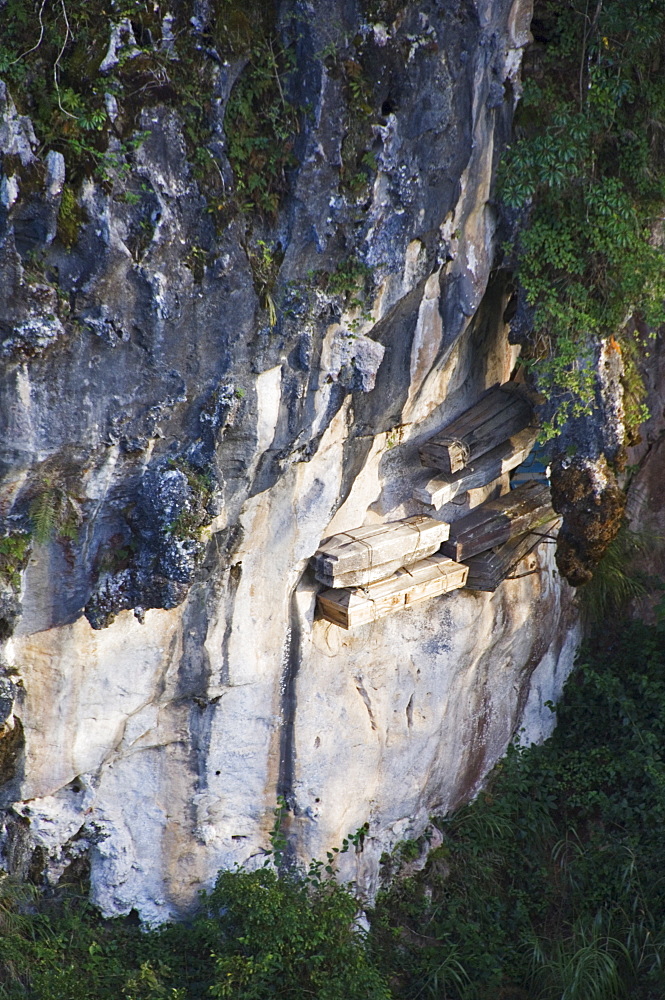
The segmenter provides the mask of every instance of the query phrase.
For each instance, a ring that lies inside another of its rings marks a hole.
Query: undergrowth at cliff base
[[[257,1000],[277,996],[288,998],[316,997],[322,1000],[389,1000],[391,994],[357,926],[358,902],[350,890],[336,881],[333,868],[338,849],[329,852],[327,862],[312,862],[306,872],[283,870],[285,841],[279,827],[284,808],[280,803],[265,866],[256,870],[221,871],[213,890],[203,896],[199,912],[192,921],[142,933],[135,919],[104,921],[76,887],[69,885],[54,895],[40,895],[33,885],[0,879],[0,998],[46,1000],[200,1000],[206,997]],[[365,826],[343,843],[342,852],[363,840]]]
[[[131,920],[104,921],[73,886],[51,896],[5,878],[0,884],[0,999],[5,1000],[201,1000],[206,997],[264,1000],[271,998],[335,1000],[419,1000],[424,997],[451,1000],[661,1000],[665,994],[665,725],[665,626],[628,622],[587,650],[567,686],[554,736],[541,746],[511,749],[476,802],[439,824],[444,839],[421,872],[401,877],[378,897],[367,936],[356,929],[357,903],[351,892],[330,878],[334,851],[326,863],[313,863],[308,873],[278,873],[271,859],[263,869],[223,872],[192,921],[145,933]],[[277,827],[270,856],[279,866],[285,845]],[[413,857],[408,844],[396,851],[397,866]]]

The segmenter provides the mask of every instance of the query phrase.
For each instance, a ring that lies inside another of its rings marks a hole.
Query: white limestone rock
[[[286,830],[296,857],[306,864],[368,822],[363,852],[343,855],[342,870],[368,898],[377,889],[380,853],[426,829],[431,813],[447,811],[474,795],[516,732],[541,739],[575,651],[578,636],[572,592],[556,573],[549,546],[537,549],[535,572],[504,582],[493,595],[456,591],[349,633],[315,618],[317,585],[308,564],[323,538],[350,528],[424,513],[412,494],[420,445],[495,382],[506,382],[517,357],[502,319],[507,295],[490,277],[496,241],[492,170],[510,126],[510,109],[489,82],[514,79],[528,20],[528,0],[479,0],[465,23],[440,4],[426,16],[408,4],[398,22],[370,30],[388,79],[397,73],[401,97],[376,130],[377,169],[360,200],[339,184],[345,128],[343,84],[322,65],[301,136],[303,154],[278,221],[280,264],[273,291],[279,322],[268,327],[247,249],[246,219],[213,225],[208,194],[194,178],[176,109],[150,106],[141,114],[142,145],[109,168],[117,194],[128,166],[132,197],[123,201],[92,177],[77,192],[88,219],[70,250],[45,241],[37,208],[7,181],[2,193],[12,212],[0,260],[0,290],[14,326],[29,321],[35,328],[35,351],[11,354],[1,375],[7,420],[1,455],[5,473],[0,516],[25,525],[31,498],[46,469],[60,470],[85,515],[78,538],[35,546],[22,579],[22,614],[4,653],[15,687],[11,717],[21,724],[26,745],[3,789],[3,865],[21,875],[39,847],[51,882],[84,850],[91,860],[92,897],[109,916],[136,910],[148,924],[187,913],[222,866],[264,864],[278,794],[289,802]],[[15,237],[24,253],[45,247],[70,309],[32,308]],[[225,157],[224,112],[239,64],[217,66],[213,106],[216,161],[226,198],[233,174]],[[173,537],[186,490],[203,473],[212,476],[216,503],[185,538]],[[350,296],[327,294],[323,278],[354,255],[363,265],[368,299],[361,311]],[[338,0],[312,21],[312,58],[326,47],[331,26],[350,15]],[[31,127],[11,113],[0,133],[25,158],[34,155]],[[134,50],[131,30],[118,25],[103,68]],[[56,201],[63,177],[53,156],[49,184]],[[174,502],[150,486],[160,483],[174,487]],[[461,508],[437,512],[438,520],[459,516]],[[164,48],[179,47],[165,32]]]

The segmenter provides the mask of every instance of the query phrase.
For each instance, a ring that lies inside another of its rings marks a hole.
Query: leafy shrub
[[[200,5],[188,0],[176,4],[171,15],[171,39],[161,37],[166,7],[144,0],[114,0],[102,8],[85,0],[50,3],[39,0],[8,0],[0,6],[0,72],[21,112],[30,116],[41,148],[60,150],[65,158],[69,184],[65,187],[58,222],[59,237],[68,249],[74,245],[84,216],[73,192],[82,178],[96,174],[109,190],[130,204],[137,194],[122,189],[132,169],[133,154],[151,133],[137,130],[146,107],[165,104],[177,107],[195,173],[210,199],[210,210],[218,223],[228,222],[229,215],[240,206],[272,217],[286,188],[285,169],[293,162],[292,139],[298,128],[298,112],[285,96],[283,78],[293,64],[292,54],[280,44],[275,31],[275,5],[255,0],[213,0],[207,6],[202,35],[196,35],[191,23],[194,16],[201,20]],[[247,64],[233,90],[225,115],[230,157],[236,179],[236,200],[227,207],[222,174],[210,142],[214,139],[211,113],[216,65],[225,56],[246,57]],[[113,27],[124,22],[127,31],[115,64],[100,72]],[[119,114],[110,119],[106,104],[108,93],[116,100]],[[28,191],[27,177],[23,175],[21,190]]]
[[[587,622],[600,622],[618,614],[624,613],[630,601],[645,596],[649,590],[649,579],[639,568],[640,560],[650,551],[660,551],[665,543],[665,539],[650,532],[633,532],[624,521],[615,539],[609,545],[591,580],[584,587],[581,593],[581,609]]]
[[[33,888],[0,877],[0,1000],[120,1000],[201,1000],[205,997],[231,997],[235,1000],[260,1000],[278,995],[291,1000],[309,995],[324,1000],[388,1000],[390,994],[381,974],[368,955],[364,937],[356,925],[358,903],[349,888],[338,884],[323,864],[314,862],[306,876],[292,871],[279,874],[270,861],[258,871],[222,871],[212,892],[203,898],[201,910],[189,924],[174,925],[144,933],[131,920],[104,921],[89,903],[75,892],[56,899],[38,896]],[[280,859],[284,843],[277,830],[273,839],[273,859]]]
[[[381,1000],[390,996],[380,974],[369,961],[358,931],[354,926],[358,904],[349,890],[331,879],[311,875],[307,880],[288,874],[279,875],[270,867],[255,871],[221,872],[208,904],[219,916],[221,939],[216,955],[215,981],[210,990],[212,996],[237,998],[241,1000],[260,1000],[273,994],[277,983],[281,995],[288,997],[312,996],[325,1000]]]
[[[234,172],[237,196],[243,208],[274,219],[277,213],[281,198],[288,188],[286,171],[296,163],[293,151],[294,136],[299,130],[298,110],[285,94],[283,79],[294,66],[293,53],[282,46],[273,34],[256,37],[248,52],[248,62],[232,92],[225,113],[225,129],[228,139],[228,155]]]
[[[650,235],[665,201],[663,126],[665,122],[665,81],[659,67],[665,28],[665,0],[613,0],[584,8],[568,0],[540,0],[535,5],[533,29],[536,38],[522,104],[516,120],[516,139],[503,164],[501,189],[504,203],[528,218],[515,246],[517,275],[534,322],[527,359],[543,389],[558,406],[552,421],[544,430],[544,437],[554,436],[568,418],[590,411],[594,401],[591,359],[599,339],[622,335],[632,314],[639,314],[648,326],[664,322],[665,272],[663,249]],[[626,419],[634,426],[645,418],[643,406],[636,405],[635,358],[627,364],[632,382]]]
[[[61,540],[76,540],[83,516],[80,504],[57,474],[43,476],[38,484],[29,509],[30,521],[35,541],[42,545],[55,536]]]
[[[25,532],[14,532],[0,537],[0,577],[10,584],[13,589],[18,592],[21,582],[21,573],[27,563],[30,550],[30,535]]]
[[[78,204],[75,193],[69,184],[65,184],[62,193],[58,216],[57,230],[59,238],[64,246],[71,249],[77,241],[81,226],[85,220],[85,213]]]

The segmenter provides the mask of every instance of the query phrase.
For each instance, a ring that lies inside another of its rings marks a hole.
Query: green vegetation
[[[357,58],[346,58],[343,63],[343,69],[348,112],[346,126],[346,133],[342,143],[342,164],[341,175],[342,187],[355,197],[366,196],[370,182],[375,174],[377,166],[376,157],[371,148],[374,137],[373,128],[377,118],[373,97],[373,87],[363,67],[361,50]]]
[[[65,184],[61,197],[57,225],[57,235],[65,247],[70,248],[76,243],[81,226],[85,220],[85,213],[78,203],[75,192],[69,184]]]
[[[623,363],[623,375],[622,375],[624,418],[626,429],[626,444],[631,445],[639,442],[640,438],[638,428],[650,415],[646,405],[647,391],[640,369],[640,363],[646,360],[650,353],[646,348],[648,343],[647,338],[641,338],[638,331],[627,326],[622,333],[620,346],[616,340],[609,342],[620,350]]]
[[[259,239],[252,245],[247,245],[245,249],[252,272],[254,286],[262,307],[267,311],[269,324],[271,328],[276,324],[277,314],[272,294],[283,258],[284,252],[280,244],[271,244]]]
[[[344,136],[342,142],[340,179],[342,191],[356,201],[366,198],[369,192],[369,186],[377,170],[376,154],[371,150],[375,140],[374,127],[382,121],[375,83],[367,67],[368,46],[366,37],[357,34],[352,40],[336,31],[337,39],[331,41],[316,55],[325,65],[330,75],[340,80],[344,89],[345,105]]]
[[[29,510],[32,534],[36,543],[43,544],[55,537],[62,541],[75,541],[83,518],[81,507],[78,501],[57,473],[43,476],[36,488]]]
[[[607,338],[622,351],[627,370],[627,420],[633,431],[645,417],[637,360],[644,341],[629,321],[633,316],[651,328],[665,321],[665,263],[662,242],[653,236],[665,202],[665,79],[661,68],[665,31],[665,0],[615,0],[579,6],[570,0],[538,0],[532,25],[537,42],[530,53],[524,97],[516,119],[516,138],[502,168],[502,198],[510,208],[526,213],[527,223],[516,240],[516,273],[533,313],[533,331],[525,357],[543,389],[557,405],[556,413],[543,435],[552,438],[569,417],[590,411],[593,401],[593,378],[590,365],[596,343]]]
[[[12,532],[0,538],[0,578],[7,582],[17,593],[20,589],[21,583],[21,572],[26,566],[31,546],[31,536],[25,532]]]
[[[308,281],[330,296],[339,296],[344,310],[357,312],[357,318],[350,323],[351,330],[355,331],[362,321],[367,321],[373,319],[369,307],[372,272],[370,268],[353,254],[340,261],[334,271],[310,271],[307,275]]]
[[[664,589],[659,582],[647,576],[640,568],[640,564],[648,553],[662,551],[665,539],[651,532],[633,532],[624,521],[617,535],[608,547],[592,578],[581,591],[581,610],[586,621],[590,623],[606,621],[624,613],[630,602],[648,595],[654,588],[660,590]]]
[[[276,989],[285,997],[311,996],[326,1000],[386,1000],[389,994],[380,974],[370,961],[361,938],[354,928],[357,903],[351,894],[329,877],[321,877],[319,868],[314,865],[304,880],[266,868],[253,872],[222,872],[210,901],[226,909],[224,920],[227,928],[233,930],[236,945],[216,958],[216,982],[210,990],[210,996],[259,1000],[274,995]]]
[[[299,128],[298,111],[286,96],[285,77],[293,67],[293,54],[280,43],[274,25],[275,5],[253,1],[217,0],[211,6],[209,24],[204,34],[205,45],[194,35],[190,21],[195,11],[191,0],[176,5],[170,40],[163,37],[163,18],[168,10],[145,0],[111,0],[102,8],[85,0],[66,0],[45,4],[38,0],[8,0],[0,11],[0,75],[7,83],[20,111],[31,116],[41,149],[58,149],[65,157],[70,187],[65,190],[58,232],[66,247],[73,244],[81,221],[74,191],[83,177],[95,174],[111,188],[131,171],[132,154],[150,133],[139,130],[139,117],[146,108],[158,104],[175,105],[181,117],[196,177],[205,184],[214,218],[223,223],[237,208],[273,218],[287,188],[286,169],[294,163],[292,141]],[[245,58],[247,62],[230,96],[225,119],[229,155],[236,181],[235,195],[227,199],[221,172],[209,145],[213,137],[211,118],[216,57],[210,57],[214,47],[220,57]],[[123,23],[116,63],[102,70],[113,27]],[[109,117],[107,95],[117,102],[118,116]],[[119,191],[117,196],[131,202],[133,196]]]
[[[386,862],[386,873],[404,872],[378,899],[367,937],[355,929],[357,904],[351,892],[334,881],[335,850],[301,874],[285,865],[287,841],[280,828],[284,804],[279,805],[265,868],[222,872],[196,917],[187,923],[144,934],[130,920],[103,921],[71,885],[45,897],[6,878],[0,882],[0,996],[3,1000],[201,1000],[205,997],[263,1000],[276,996],[297,1000],[308,995],[322,1000],[415,1000],[424,997],[451,1000],[607,1000],[660,1000],[665,993],[665,847],[661,833],[665,822],[665,623],[652,626],[626,621],[587,651],[567,687],[554,736],[541,746],[511,749],[476,802],[438,825],[444,839],[421,872],[407,874],[422,845],[406,841]],[[366,825],[341,846],[362,849]]]
[[[208,508],[213,495],[213,481],[210,475],[195,468],[184,459],[173,459],[169,461],[172,468],[176,468],[185,475],[190,491],[190,495],[187,504],[180,514],[168,527],[168,532],[171,536],[184,540],[199,540],[202,528],[210,522]]]
[[[371,275],[371,269],[355,257],[351,256],[340,261],[335,271],[324,276],[323,281],[324,290],[331,295],[344,295],[346,306],[360,308],[363,304],[367,282]]]
[[[332,875],[333,852],[327,866],[314,862],[304,876],[286,870],[279,875],[273,864],[282,862],[285,840],[279,829],[284,805],[278,805],[271,849],[264,867],[254,871],[237,870],[220,873],[213,892],[203,897],[200,911],[192,922],[144,934],[129,920],[104,921],[80,896],[80,886],[62,890],[57,898],[39,897],[32,886],[20,885],[7,878],[0,882],[0,999],[5,1000],[120,1000],[202,1000],[207,997],[259,1000],[277,995],[294,1000],[307,996],[328,1000],[388,1000],[390,994],[355,925],[357,902],[347,888],[338,884]]]
[[[191,271],[195,282],[199,284],[203,281],[206,266],[209,261],[210,255],[207,251],[197,245],[192,245],[189,250],[185,259],[185,264]]]
[[[157,104],[175,106],[181,119],[194,174],[204,187],[216,225],[221,229],[238,210],[272,223],[289,188],[289,170],[297,165],[294,148],[304,110],[291,97],[290,78],[296,67],[294,47],[285,41],[276,26],[277,4],[251,0],[213,0],[200,36],[192,30],[193,0],[177,3],[165,34],[165,7],[145,0],[111,0],[101,9],[85,0],[61,0],[55,4],[34,0],[8,0],[0,10],[0,72],[20,110],[32,119],[41,150],[56,149],[64,154],[68,176],[57,232],[66,247],[74,245],[83,218],[75,194],[83,177],[96,175],[117,198],[131,203],[138,195],[123,189],[133,166],[133,154],[150,133],[140,129],[140,115]],[[372,129],[379,117],[372,83],[365,67],[364,40],[334,42],[320,56],[343,81],[347,105],[341,176],[342,188],[356,199],[365,195],[376,168]],[[245,62],[232,90],[224,114],[227,153],[235,179],[234,191],[229,192],[213,150],[215,81],[220,58]],[[41,181],[15,165],[22,175],[22,191]],[[114,30],[117,42],[115,57],[102,68]]]
[[[293,151],[294,136],[299,130],[298,109],[286,98],[283,79],[294,67],[294,53],[280,45],[275,34],[255,35],[247,54],[247,64],[231,94],[225,114],[225,129],[228,139],[228,154],[236,180],[236,197],[242,211],[253,211],[274,221],[282,198],[288,187],[286,171],[296,163]]]
[[[91,173],[102,160],[106,144],[107,113],[104,104],[104,91],[108,83],[97,73],[110,37],[100,27],[99,12],[90,4],[80,0],[50,4],[36,3],[31,0],[8,0],[0,13],[0,76],[7,81],[11,93],[21,112],[30,114],[35,125],[37,136],[43,147],[62,150],[71,174]]]

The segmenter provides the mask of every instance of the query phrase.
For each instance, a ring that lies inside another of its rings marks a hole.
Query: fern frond
[[[650,532],[633,532],[624,524],[614,540],[608,547],[602,560],[596,568],[592,579],[581,591],[583,611],[588,620],[599,622],[605,620],[607,616],[624,608],[630,601],[643,596],[647,593],[647,587],[635,564],[640,556],[663,547],[665,539]]]
[[[32,531],[36,542],[43,545],[50,540],[54,534],[60,518],[63,504],[63,493],[61,488],[52,478],[44,479],[42,487],[30,504],[30,517],[32,524]]]

